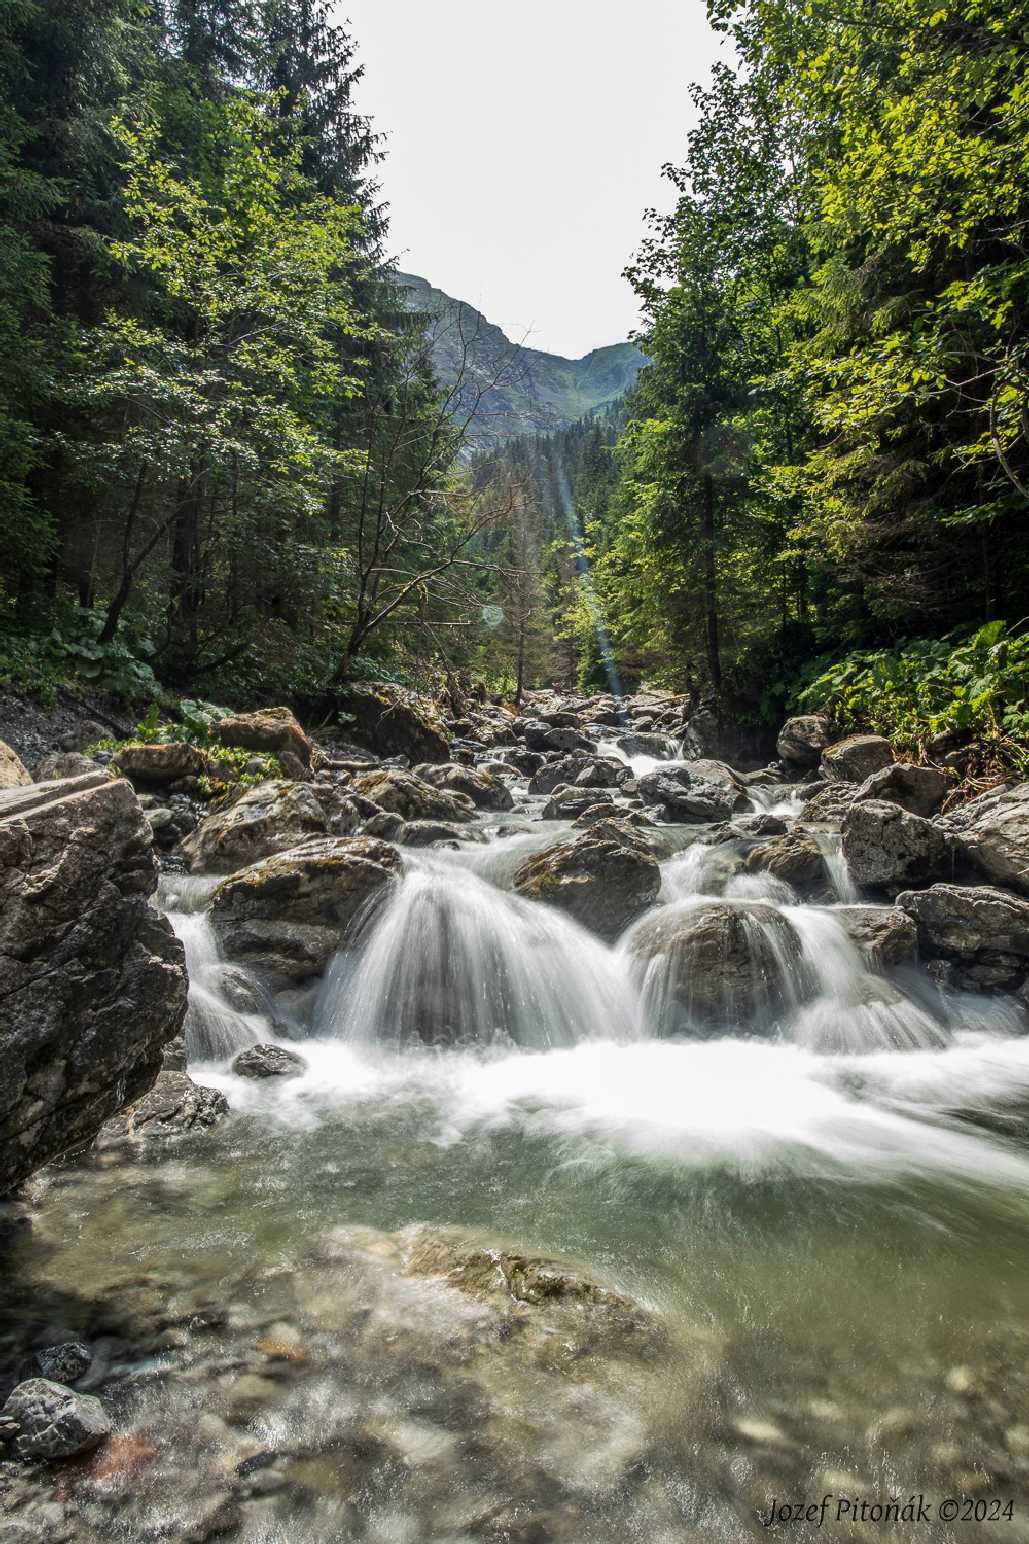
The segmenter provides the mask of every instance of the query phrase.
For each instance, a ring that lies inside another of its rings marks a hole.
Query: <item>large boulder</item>
[[[691,824],[727,821],[735,809],[747,809],[749,802],[745,795],[727,786],[694,778],[686,768],[674,766],[666,770],[655,770],[638,780],[639,795],[648,804],[662,807],[668,821]]]
[[[761,903],[683,903],[661,908],[634,928],[627,943],[651,1022],[660,1033],[729,1033],[741,1029],[773,1033],[778,1019],[787,1008],[811,992],[813,985],[803,965],[800,937],[784,913]]]
[[[860,783],[877,771],[892,764],[893,754],[889,741],[880,736],[872,734],[855,734],[835,743],[822,752],[821,769],[826,779],[831,782],[851,782]]]
[[[348,932],[388,890],[402,870],[402,861],[395,847],[369,837],[316,840],[269,858],[229,877],[215,890],[210,902],[210,919],[227,958],[255,967],[278,982],[297,982],[322,971]]]
[[[950,866],[950,846],[944,834],[931,822],[909,813],[894,803],[870,800],[848,805],[842,822],[843,853],[852,880],[859,885],[894,891],[911,884],[947,876]]]
[[[615,821],[605,821],[569,844],[556,845],[533,855],[515,872],[514,887],[522,895],[556,907],[607,940],[613,940],[655,902],[661,886],[660,866],[634,830]]]
[[[793,716],[785,723],[777,739],[777,753],[782,760],[794,767],[806,769],[817,765],[823,753],[831,743],[831,724],[826,716],[818,714]]]
[[[811,833],[803,830],[795,830],[783,835],[774,835],[749,851],[744,861],[744,867],[748,873],[766,872],[790,886],[800,894],[811,895],[831,890],[831,883],[821,848]]]
[[[862,782],[853,796],[856,801],[873,800],[885,800],[899,805],[910,813],[927,819],[935,815],[953,784],[952,779],[936,767],[896,762],[873,773]]]
[[[556,788],[541,813],[542,820],[575,820],[585,811],[599,804],[614,807],[614,796],[606,789],[583,788],[577,785],[570,787],[562,785]]]
[[[109,1436],[112,1429],[110,1420],[96,1396],[78,1393],[62,1385],[43,1378],[34,1378],[19,1384],[12,1390],[0,1414],[16,1425],[15,1452],[20,1459],[66,1459],[92,1450]]]
[[[13,749],[0,739],[0,791],[29,785],[34,781],[31,774]]]
[[[195,746],[185,742],[177,741],[164,743],[124,745],[117,751],[116,764],[121,773],[135,783],[157,786],[172,784],[184,779],[197,777],[205,771],[207,764],[202,752]]]
[[[898,895],[896,904],[917,926],[920,951],[926,958],[942,958],[957,962],[961,968],[961,984],[975,990],[994,989],[1012,990],[1023,984],[1029,964],[1029,900],[992,887],[967,887],[941,883],[922,891],[908,891]]]
[[[883,906],[856,904],[836,908],[832,914],[842,925],[852,942],[856,945],[870,969],[879,969],[909,963],[917,956],[918,932],[912,918],[897,906]]]
[[[727,787],[745,795],[748,786],[743,777],[725,762],[712,758],[699,758],[685,763],[686,769],[693,779]]]
[[[426,763],[415,768],[415,774],[436,788],[470,798],[477,808],[495,812],[505,812],[513,809],[514,801],[509,789],[495,777],[488,772],[452,763],[434,765]]]
[[[549,794],[562,785],[570,785],[576,783],[580,774],[594,767],[597,763],[596,753],[592,751],[588,753],[572,753],[546,763],[532,773],[528,788],[529,794]],[[612,772],[612,783],[608,786],[614,786],[614,775]]]
[[[938,826],[953,840],[956,854],[985,878],[997,885],[1011,887],[1029,895],[1029,782],[989,792],[938,819]]]
[[[420,777],[398,768],[390,767],[377,769],[355,779],[352,786],[354,792],[374,802],[381,810],[399,815],[406,820],[431,820],[462,823],[473,819],[476,807],[472,799],[464,793],[437,788]]]
[[[340,692],[338,700],[341,713],[349,719],[349,733],[358,744],[367,747],[381,757],[406,756],[411,763],[449,761],[449,743],[446,727],[434,704],[430,699],[392,683],[350,683]]]
[[[348,835],[360,825],[362,813],[337,785],[273,779],[245,790],[237,799],[206,818],[182,843],[181,850],[195,872],[224,873],[240,869],[263,858],[290,849],[311,838]]]
[[[289,708],[276,706],[245,714],[232,715],[219,721],[216,730],[220,743],[224,746],[275,755],[286,778],[301,780],[310,776],[318,758],[316,749]]]
[[[28,786],[0,794],[0,1174],[0,1193],[11,1188],[52,1158],[93,1138],[103,1122],[151,1087],[161,1069],[164,1046],[180,1033],[186,1012],[187,982],[182,949],[168,924],[148,903],[158,881],[150,830],[130,785],[100,773],[67,782]]]

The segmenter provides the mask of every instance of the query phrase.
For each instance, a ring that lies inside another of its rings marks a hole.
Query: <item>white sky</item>
[[[573,358],[626,337],[637,321],[634,297],[620,274],[639,244],[646,206],[668,207],[672,191],[659,175],[663,162],[682,161],[685,131],[693,119],[687,83],[705,76],[721,45],[707,27],[703,0],[402,0],[339,0],[338,15],[349,20],[367,72],[356,102],[389,137],[380,181],[391,208],[390,246],[403,267],[475,306],[519,341]]]

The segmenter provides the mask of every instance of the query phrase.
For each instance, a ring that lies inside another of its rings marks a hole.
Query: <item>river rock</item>
[[[685,768],[694,780],[720,785],[746,795],[747,786],[740,774],[723,761],[712,758],[693,759],[685,763]]]
[[[601,760],[594,760],[584,767],[573,780],[576,787],[598,789],[609,789],[617,787],[623,782],[631,778],[631,770],[623,764]]]
[[[870,734],[855,734],[835,743],[822,752],[821,769],[828,782],[854,782],[859,784],[876,772],[893,764],[893,753],[889,741],[881,736]]]
[[[575,784],[580,774],[598,764],[595,754],[591,752],[570,754],[550,761],[541,766],[531,775],[528,790],[530,794],[551,794],[558,786]],[[602,767],[608,765],[601,762]],[[613,782],[608,786],[614,786]]]
[[[386,682],[356,683],[345,685],[338,697],[340,712],[350,720],[348,732],[358,744],[365,746],[381,757],[405,756],[411,763],[449,761],[449,739],[445,725],[434,703],[428,698],[395,684]]]
[[[71,1341],[39,1349],[33,1354],[22,1374],[23,1378],[42,1378],[63,1385],[72,1385],[81,1379],[89,1371],[93,1358],[90,1349],[81,1342]]]
[[[149,1150],[175,1140],[206,1131],[229,1114],[229,1104],[221,1092],[196,1083],[185,1071],[164,1070],[159,1075],[152,1089],[104,1125],[96,1137],[93,1149],[102,1154],[118,1151]]]
[[[991,791],[938,819],[938,827],[953,840],[957,855],[979,873],[996,885],[1008,886],[1029,895],[1029,782]]]
[[[1029,900],[992,887],[967,887],[941,883],[923,891],[908,891],[897,896],[897,906],[917,924],[919,946],[924,957],[953,960],[960,966],[959,984],[971,990],[1015,990],[1024,982],[1029,961]]]
[[[210,903],[210,919],[226,956],[261,970],[278,982],[296,982],[321,972],[348,933],[384,895],[401,873],[402,861],[395,847],[368,837],[314,840],[272,857],[230,876],[215,890]]]
[[[918,931],[911,917],[898,906],[849,905],[836,908],[833,913],[862,954],[869,968],[876,969],[908,963],[915,958],[918,942]]]
[[[516,870],[513,887],[524,896],[554,906],[605,939],[613,940],[656,900],[662,882],[658,862],[628,825],[620,830],[616,822],[605,822],[568,844],[558,844],[533,855]]]
[[[664,1035],[680,1032],[723,1034],[736,1029],[774,1033],[776,1019],[791,1002],[810,994],[813,986],[802,966],[800,937],[784,913],[762,903],[683,903],[662,908],[636,926],[625,943],[637,972],[652,1019]]]
[[[540,814],[543,820],[574,820],[585,811],[599,804],[603,804],[613,808],[615,803],[612,794],[605,789],[582,788],[575,786],[558,785]]]
[[[402,838],[402,845],[415,848],[424,848],[445,845],[456,848],[460,842],[477,841],[483,839],[481,833],[474,827],[460,827],[443,822],[427,820],[404,822]]]
[[[789,885],[802,895],[811,895],[832,890],[822,851],[812,834],[804,830],[795,830],[784,835],[773,836],[748,852],[744,861],[744,868],[748,873],[766,872]]]
[[[116,764],[120,771],[134,783],[140,783],[146,786],[162,786],[175,783],[184,778],[198,777],[206,770],[206,759],[197,747],[186,742],[129,745],[121,746],[116,754]]]
[[[50,1460],[68,1458],[92,1450],[109,1436],[112,1429],[110,1420],[98,1399],[91,1395],[81,1394],[48,1379],[36,1378],[20,1383],[12,1390],[0,1414],[16,1422],[19,1428],[14,1447],[18,1457],[25,1459],[40,1458]]]
[[[31,774],[13,749],[0,739],[0,791],[31,785],[33,781]]]
[[[434,787],[469,798],[477,808],[495,812],[505,812],[513,809],[514,801],[509,789],[489,772],[452,763],[436,765],[425,763],[415,768],[415,774]]]
[[[217,737],[223,746],[248,750],[273,755],[278,761],[285,777],[294,780],[304,780],[310,776],[321,757],[289,707],[272,707],[250,713],[233,715],[220,720],[216,726]]]
[[[62,780],[92,774],[99,770],[99,763],[77,751],[66,752],[62,751],[48,755],[35,767],[32,780],[38,783]]]
[[[353,784],[354,791],[370,799],[385,811],[398,814],[406,820],[429,820],[463,823],[475,818],[475,804],[466,794],[437,788],[420,777],[398,768],[382,768],[358,777]]]
[[[681,748],[678,742],[664,734],[641,732],[637,731],[620,736],[615,742],[620,750],[627,756],[646,756],[673,762],[681,756]]]
[[[842,781],[825,785],[805,801],[800,810],[800,818],[805,822],[840,829],[846,812],[853,801],[860,785]]]
[[[831,723],[826,716],[818,714],[794,716],[787,720],[779,734],[776,745],[777,753],[783,761],[795,767],[810,768],[818,765],[822,754],[831,744]]]
[[[906,885],[948,875],[951,861],[949,844],[945,836],[933,823],[909,813],[894,803],[872,800],[849,804],[842,822],[843,852],[851,878],[858,885],[898,890]]]
[[[258,1044],[241,1051],[232,1062],[232,1071],[238,1076],[254,1079],[289,1078],[300,1076],[307,1070],[307,1063],[302,1056],[285,1048],[272,1044]]]
[[[148,905],[158,879],[148,826],[130,783],[100,773],[66,782],[24,786],[0,793],[0,1169],[0,1194],[13,1187],[50,1159],[91,1139],[106,1119],[151,1088],[161,1068],[164,1046],[181,1031],[186,1011],[187,982],[182,948],[167,922]]]
[[[694,824],[728,820],[735,809],[747,807],[748,801],[745,796],[725,786],[693,778],[685,767],[672,767],[667,770],[656,770],[638,779],[638,790],[647,805],[658,806],[664,810],[666,819],[671,822]]]
[[[335,785],[274,779],[249,788],[228,805],[207,817],[180,845],[194,872],[227,873],[289,849],[311,838],[348,835],[361,825],[361,813],[342,789]]]
[[[899,805],[910,813],[928,819],[938,811],[947,793],[953,786],[953,780],[936,767],[896,762],[871,774],[858,788],[854,795],[854,801],[873,800],[885,800]]]
[[[676,736],[682,740],[682,754],[685,759],[719,758],[730,753],[726,736],[716,713],[712,708],[702,706],[692,714],[684,725],[682,735]]]

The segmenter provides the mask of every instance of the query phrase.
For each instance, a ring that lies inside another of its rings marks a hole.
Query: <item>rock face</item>
[[[872,800],[884,800],[898,804],[910,813],[928,819],[938,811],[952,784],[951,780],[939,768],[896,762],[870,775],[859,787],[854,795],[855,801]]]
[[[870,734],[859,734],[851,736],[828,747],[821,756],[821,768],[826,778],[831,782],[845,781],[860,783],[881,769],[890,766],[893,761],[892,749],[888,741],[881,736]]]
[[[32,776],[13,749],[4,742],[0,740],[0,791],[30,785],[33,781]]]
[[[744,862],[744,867],[748,873],[767,872],[786,883],[802,894],[824,891],[831,887],[822,852],[814,838],[809,832],[798,830],[785,835],[774,835],[749,852]]]
[[[279,779],[261,783],[249,789],[228,806],[211,815],[183,842],[181,850],[195,872],[226,873],[296,846],[310,838],[347,835],[358,827],[362,816],[340,788],[330,784],[294,782]]]
[[[954,960],[961,968],[959,984],[971,990],[1016,989],[1024,981],[1029,963],[1029,902],[1018,896],[986,886],[972,888],[939,883],[928,890],[900,894],[896,905],[917,924],[919,945],[924,956]]]
[[[957,854],[993,884],[1011,887],[1029,895],[1029,782],[987,793],[939,819],[940,828],[953,838]]]
[[[41,1378],[28,1380],[16,1386],[9,1396],[0,1414],[15,1422],[19,1429],[15,1441],[15,1450],[19,1458],[64,1459],[92,1450],[111,1434],[111,1423],[98,1399],[89,1395],[79,1394],[57,1383]]]
[[[851,877],[856,884],[890,890],[947,875],[950,863],[949,845],[944,834],[932,823],[905,811],[899,805],[882,801],[866,801],[849,805],[842,821],[843,851]]]
[[[381,898],[401,871],[402,860],[394,847],[369,837],[313,841],[258,863],[227,878],[212,895],[210,919],[226,957],[262,970],[269,976],[290,983],[321,973],[347,932],[376,899]]]
[[[184,1070],[164,1070],[159,1075],[152,1089],[103,1126],[96,1139],[95,1148],[100,1153],[146,1151],[178,1139],[206,1131],[229,1114],[229,1107],[224,1095],[214,1089],[195,1083]]]
[[[837,908],[834,913],[871,968],[876,969],[907,963],[915,958],[918,942],[918,932],[912,918],[897,906],[853,905]]]
[[[515,873],[514,888],[524,896],[556,907],[605,939],[613,940],[656,900],[662,879],[657,861],[629,826],[621,829],[616,821],[605,821],[571,843],[550,847],[528,859]]]
[[[221,745],[274,755],[287,779],[302,780],[309,776],[315,764],[316,755],[314,746],[291,711],[284,706],[228,717],[218,723],[216,731]]]
[[[16,1185],[48,1160],[92,1138],[105,1120],[151,1087],[161,1068],[164,1045],[180,1032],[186,1013],[187,983],[182,949],[168,925],[148,904],[158,881],[148,826],[129,783],[94,776],[12,790],[0,796],[0,1074],[0,1193]]]
[[[445,726],[434,705],[429,699],[390,683],[353,683],[345,687],[339,697],[340,711],[351,719],[348,731],[355,741],[383,757],[406,756],[412,763],[449,761],[449,743]]]
[[[117,753],[117,764],[122,774],[133,781],[156,786],[170,784],[185,778],[198,776],[205,771],[205,758],[196,747],[185,742],[131,745],[123,746]]]
[[[777,752],[780,758],[792,766],[804,769],[815,767],[831,742],[831,728],[829,720],[822,714],[795,716],[786,721],[777,739]]]
[[[438,789],[470,798],[478,809],[496,812],[506,812],[513,808],[514,800],[506,786],[488,772],[451,763],[441,765],[423,764],[415,769],[416,775]]]
[[[422,778],[393,767],[379,769],[356,778],[352,786],[355,793],[373,801],[381,810],[399,815],[406,820],[432,820],[463,823],[473,819],[476,808],[471,798],[464,794],[436,788]]]
[[[776,1016],[811,988],[801,968],[801,940],[784,914],[762,904],[687,904],[665,908],[643,921],[631,933],[627,946],[637,968],[651,1012],[666,1034],[683,1031],[725,1033],[735,1027],[772,1033]]]

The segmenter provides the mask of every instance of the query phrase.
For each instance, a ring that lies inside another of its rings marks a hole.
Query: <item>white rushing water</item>
[[[268,1028],[265,1015],[272,1005],[269,995],[256,981],[246,980],[245,987],[257,1011],[242,1012],[230,1002],[225,967],[205,907],[218,881],[208,876],[163,875],[157,899],[183,946],[190,985],[188,1010],[184,1032],[188,1059],[204,1062],[224,1060],[267,1036]]]

